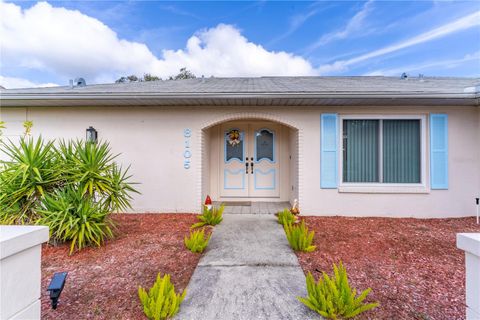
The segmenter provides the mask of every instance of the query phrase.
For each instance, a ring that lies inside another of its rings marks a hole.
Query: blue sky
[[[240,2],[88,1],[16,2],[1,2],[0,45],[1,53],[0,85],[10,87],[67,84],[69,79],[82,76],[90,83],[111,82],[122,75],[152,73],[165,78],[173,74],[181,67],[187,67],[199,76],[324,75],[376,75],[397,76],[404,72],[414,75],[421,73],[427,76],[480,76],[480,1],[336,1],[302,2],[276,1]]]

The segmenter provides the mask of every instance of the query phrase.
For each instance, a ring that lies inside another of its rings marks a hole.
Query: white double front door
[[[256,123],[242,123],[226,124],[221,127],[222,140],[220,166],[220,189],[222,197],[279,197],[279,168],[278,127],[271,123],[254,122]]]

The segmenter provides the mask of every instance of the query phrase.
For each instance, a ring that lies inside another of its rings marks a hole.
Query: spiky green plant
[[[108,217],[110,210],[103,202],[95,202],[93,198],[83,196],[79,190],[68,186],[52,194],[47,194],[44,199],[41,206],[38,210],[40,218],[35,222],[40,225],[46,225],[49,227],[51,239],[63,242],[71,241],[70,250],[71,255],[77,247],[79,250],[85,247],[93,245],[101,246],[105,239],[113,237],[112,227],[114,225]]]
[[[23,126],[25,131],[24,132],[24,136],[30,136],[31,134],[31,130],[33,126],[33,122],[28,120],[23,122]]]
[[[105,203],[114,211],[119,211],[131,208],[132,193],[140,193],[132,186],[138,183],[131,182],[132,175],[127,174],[131,166],[129,166],[124,170],[120,167],[115,162],[111,169],[108,180],[109,187],[107,192],[105,192]]]
[[[2,136],[4,128],[5,129],[6,129],[6,125],[5,121],[0,121],[0,136]]]
[[[281,225],[292,224],[296,221],[296,219],[295,215],[291,213],[289,209],[285,209],[282,211],[278,212],[278,223],[283,224]]]
[[[76,141],[74,144],[76,155],[73,159],[75,167],[71,167],[71,180],[79,184],[82,195],[88,194],[89,196],[93,196],[97,193],[110,193],[111,191],[109,176],[114,164],[113,160],[119,155],[112,155],[109,144],[105,142],[94,143],[89,141]]]
[[[209,225],[214,226],[222,222],[223,218],[224,205],[223,204],[218,207],[218,208],[213,206],[210,210],[205,206],[203,208],[203,212],[202,214],[197,216],[200,221],[191,226],[191,228],[204,227],[202,226]]]
[[[184,299],[186,294],[186,290],[181,293],[176,294],[174,285],[170,282],[170,275],[166,274],[162,278],[160,273],[159,273],[153,286],[147,291],[143,288],[139,286],[138,292],[139,298],[143,306],[143,310],[148,319],[157,320],[170,319],[176,314],[177,314],[181,304]]]
[[[184,241],[185,245],[191,252],[196,253],[202,253],[207,246],[210,239],[211,235],[209,235],[205,236],[205,231],[203,227],[201,230],[195,230],[190,232],[189,237],[185,236]]]
[[[309,232],[308,228],[304,225],[306,224],[303,219],[300,225],[285,224],[284,227],[287,239],[292,249],[296,251],[311,252],[315,250],[316,246],[312,245],[314,236],[314,231]]]
[[[10,160],[4,161],[0,173],[0,222],[7,224],[15,223],[17,224],[30,223],[36,219],[36,208],[46,194],[54,190],[61,184],[62,178],[62,174],[52,141],[44,141],[41,137],[37,138],[27,137],[19,139],[18,144],[11,141],[0,141],[0,149]]]
[[[57,149],[58,151],[58,157],[62,160],[65,179],[67,184],[74,184],[84,195],[96,198],[102,199],[109,208],[113,211],[125,210],[131,207],[130,203],[132,199],[131,193],[139,193],[133,186],[135,183],[130,181],[131,177],[128,173],[129,166],[125,171],[113,161],[119,155],[112,155],[110,148],[108,143],[104,142],[95,143],[83,141],[61,141]]]
[[[116,156],[112,155],[108,143],[95,143],[80,141],[62,141],[56,148],[53,141],[44,141],[41,137],[37,138],[27,136],[19,139],[18,143],[0,141],[0,150],[8,156],[9,161],[0,162],[0,224],[38,223],[49,225],[52,233],[52,239],[60,241],[71,241],[71,253],[76,248],[80,249],[88,245],[101,245],[105,238],[111,237],[113,224],[107,217],[111,212],[130,208],[133,192],[137,192],[134,188],[127,170],[123,170],[114,160]]]
[[[347,272],[341,261],[338,267],[334,264],[333,267],[334,271],[334,275],[331,279],[324,271],[322,276],[316,283],[314,278],[310,272],[306,277],[307,293],[307,297],[297,297],[298,300],[317,313],[326,318],[333,319],[346,319],[355,317],[361,313],[372,309],[378,306],[379,302],[368,303],[364,303],[365,298],[371,292],[371,288],[366,289],[358,296],[356,289],[352,290],[349,284]]]

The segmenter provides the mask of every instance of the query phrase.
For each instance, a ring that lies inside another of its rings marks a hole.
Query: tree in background
[[[177,80],[192,79],[196,78],[195,74],[188,70],[184,67],[185,68],[181,68],[179,73],[178,74],[174,76],[170,76],[169,80]]]
[[[138,78],[138,77],[134,75],[131,75],[127,76],[123,76],[115,81],[115,83],[120,83],[133,82],[137,82],[142,81],[142,78]]]
[[[141,82],[154,81],[158,81],[162,80],[160,77],[153,75],[149,73],[145,73],[142,77],[138,77],[135,75],[123,76],[116,80],[115,83],[120,83]],[[168,80],[176,80],[193,79],[197,76],[190,71],[184,67],[182,68],[181,68],[178,74],[174,76],[170,76]]]
[[[157,76],[153,75],[149,74],[151,73],[146,73],[145,75],[144,73],[143,79],[139,81],[157,81],[161,80],[161,78]]]

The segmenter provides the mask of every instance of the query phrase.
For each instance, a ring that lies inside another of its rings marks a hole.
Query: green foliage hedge
[[[0,162],[0,224],[41,224],[49,226],[52,240],[63,241],[72,241],[70,253],[76,248],[80,249],[88,245],[101,245],[105,239],[112,236],[112,222],[107,218],[111,212],[130,208],[131,195],[136,192],[128,174],[128,167],[125,171],[114,161],[117,155],[112,155],[108,142],[62,141],[56,145],[54,140],[45,140],[40,137],[34,138],[27,135],[16,142],[0,140],[0,151],[4,153],[9,160]]]

